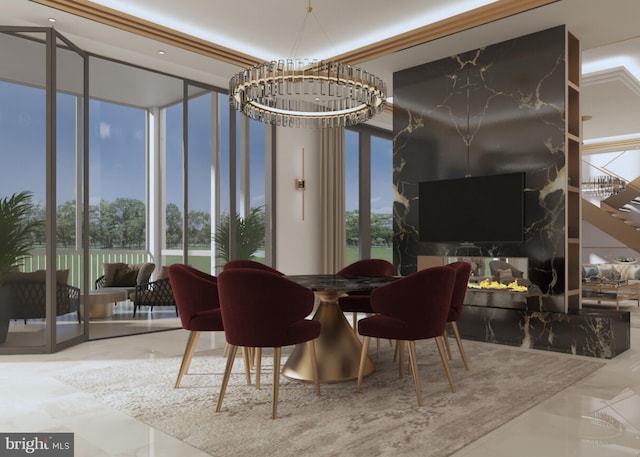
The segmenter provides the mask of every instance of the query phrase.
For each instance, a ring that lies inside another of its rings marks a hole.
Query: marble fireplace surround
[[[417,271],[419,257],[471,255],[485,257],[524,257],[528,259],[527,277],[541,288],[544,299],[543,307],[514,309],[490,306],[466,305],[458,325],[464,338],[610,359],[630,347],[629,312],[582,310],[568,313],[565,287],[567,171],[566,166],[566,26],[560,26],[465,52],[394,73],[393,156],[394,214],[394,261],[402,275]],[[473,252],[465,252],[469,244],[420,242],[419,238],[418,187],[419,182],[485,175],[525,172],[525,189],[524,240],[520,243],[472,243]]]
[[[394,261],[403,275],[416,271],[418,256],[443,256],[470,255],[488,257],[523,257],[529,259],[528,278],[553,299],[557,311],[565,311],[564,287],[565,235],[564,230],[566,189],[565,166],[565,26],[554,28],[477,49],[394,73],[394,158]],[[524,213],[524,240],[520,243],[474,243],[471,239],[472,252],[467,244],[421,242],[419,238],[418,183],[425,181],[500,174],[525,172]]]

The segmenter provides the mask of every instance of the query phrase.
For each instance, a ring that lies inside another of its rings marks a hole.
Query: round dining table
[[[338,383],[357,379],[362,345],[357,335],[357,330],[351,327],[339,306],[338,299],[349,292],[369,290],[386,284],[398,278],[393,276],[368,276],[321,274],[312,274],[308,275],[288,275],[287,278],[314,291],[320,302],[313,318],[321,323],[321,332],[315,343],[316,358],[319,383]],[[282,373],[288,379],[307,382],[313,382],[312,368],[308,354],[309,346],[305,344],[296,345],[283,368]],[[364,374],[366,376],[376,371],[373,362],[367,357]]]

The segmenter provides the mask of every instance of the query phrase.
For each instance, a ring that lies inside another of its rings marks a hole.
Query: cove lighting
[[[498,0],[453,0],[445,2],[446,6],[436,9],[425,7],[417,11],[411,11],[408,20],[388,24],[385,28],[384,24],[377,24],[367,33],[359,33],[357,38],[332,44],[323,51],[316,53],[316,58],[323,59],[371,44],[417,28],[426,26],[450,17],[460,14],[497,2]],[[258,58],[267,61],[274,55],[274,51],[248,44],[244,38],[237,39],[216,33],[212,28],[197,27],[187,21],[168,14],[164,14],[157,9],[136,5],[129,0],[93,0],[91,2],[140,18],[144,19],[168,28],[179,31]],[[336,10],[333,14],[341,14]],[[274,26],[271,20],[270,27]]]

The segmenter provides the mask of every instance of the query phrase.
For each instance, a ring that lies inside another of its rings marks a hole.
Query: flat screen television
[[[421,182],[419,184],[419,240],[426,242],[514,243],[523,241],[524,223],[524,195],[525,173],[515,173]]]

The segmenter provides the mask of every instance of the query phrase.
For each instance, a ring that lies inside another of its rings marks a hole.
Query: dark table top
[[[398,279],[398,276],[369,276],[347,275],[325,274],[311,274],[307,275],[288,275],[287,278],[299,284],[309,288],[315,291],[352,291],[372,289],[389,283]]]

